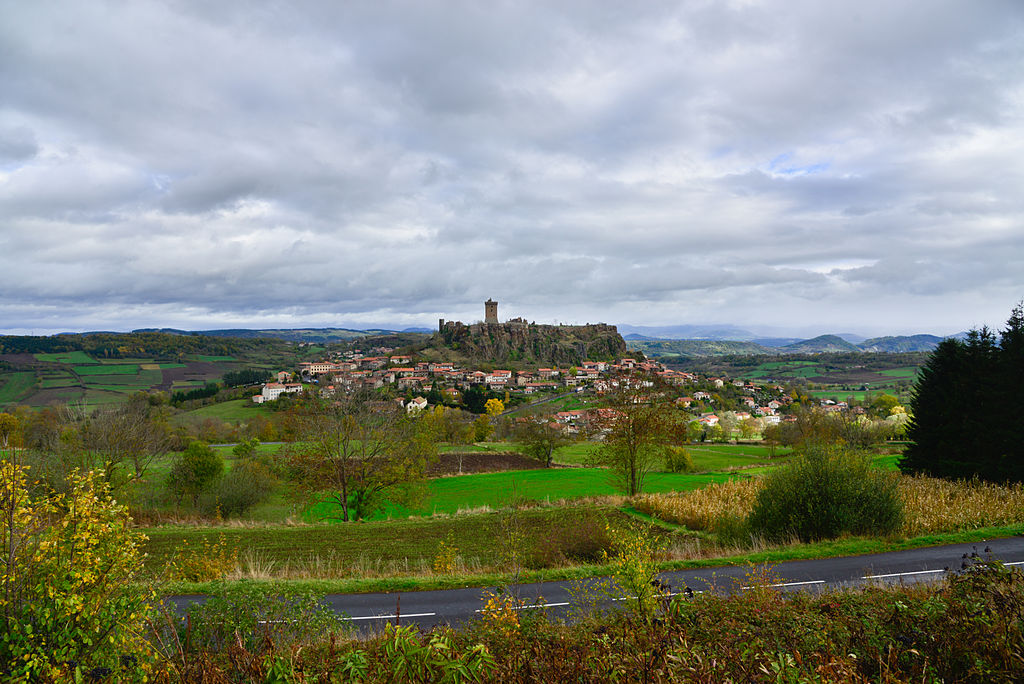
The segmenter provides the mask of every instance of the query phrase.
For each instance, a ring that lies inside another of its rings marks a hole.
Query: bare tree
[[[674,426],[671,403],[655,377],[648,375],[637,374],[618,377],[608,399],[608,407],[600,421],[606,439],[595,455],[597,462],[608,467],[627,495],[632,496],[641,492],[646,475],[663,461],[664,448],[670,441]]]
[[[395,402],[377,401],[366,395],[356,395],[337,400],[312,399],[302,408],[299,421],[301,441],[294,448],[293,464],[307,488],[316,491],[328,490],[328,497],[339,507],[343,520],[363,518],[381,503],[384,494],[400,485],[422,479],[427,464],[436,457],[436,449],[429,430],[424,429]]]
[[[115,470],[122,466],[131,469],[130,478],[141,478],[154,459],[169,452],[172,442],[170,429],[167,423],[160,420],[155,407],[151,407],[145,394],[135,394],[124,404],[99,407],[82,425],[82,447],[93,456],[93,460],[104,472],[106,481],[111,482]]]
[[[547,422],[539,422],[535,419],[531,418],[522,423],[516,428],[515,437],[521,444],[523,452],[530,457],[540,461],[547,467],[551,467],[554,455],[559,449],[571,443],[561,430]]]

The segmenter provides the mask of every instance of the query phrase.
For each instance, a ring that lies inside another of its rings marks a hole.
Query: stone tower
[[[497,302],[492,300],[489,298],[485,303],[485,316],[484,323],[489,324],[498,324],[497,306]]]

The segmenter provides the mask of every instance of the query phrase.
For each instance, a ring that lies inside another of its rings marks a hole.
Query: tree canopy
[[[899,465],[904,472],[924,472],[934,476],[957,478],[977,477],[994,482],[1024,481],[1024,442],[1020,427],[1020,417],[1024,409],[1024,312],[1018,303],[997,340],[993,332],[986,328],[971,331],[965,340],[949,338],[939,344],[921,371],[914,389],[907,433],[911,443]]]

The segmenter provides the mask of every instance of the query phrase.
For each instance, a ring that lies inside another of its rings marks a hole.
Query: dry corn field
[[[905,520],[902,533],[909,536],[933,533],[961,531],[978,528],[1024,522],[1024,484],[1003,486],[973,481],[948,481],[920,475],[915,476],[899,475],[899,489],[905,504]],[[694,530],[712,530],[714,521],[724,515],[747,517],[764,480],[759,477],[731,481],[680,494],[655,494],[638,497],[634,503],[635,509],[666,521],[683,525]]]

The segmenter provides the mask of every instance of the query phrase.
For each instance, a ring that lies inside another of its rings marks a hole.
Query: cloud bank
[[[479,320],[487,296],[501,301],[501,314],[540,321],[670,324],[727,322],[760,329],[951,333],[978,324],[999,325],[1024,291],[1024,7],[1018,2],[716,2],[443,2],[305,3],[195,2],[20,3],[0,0],[0,195],[0,328],[8,332],[173,327],[432,325],[438,317]]]

